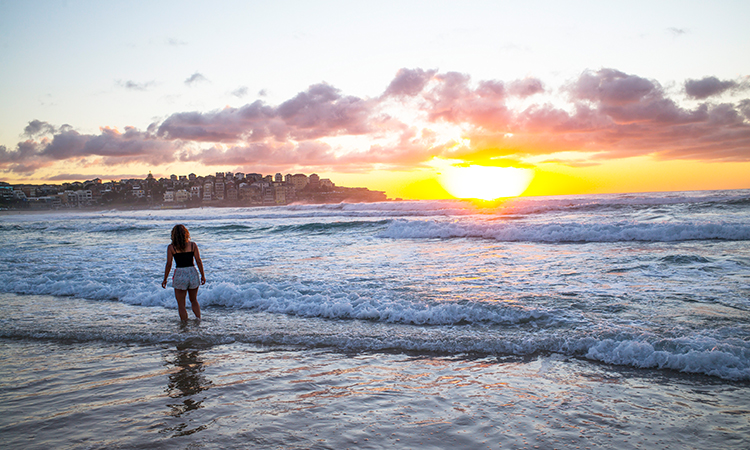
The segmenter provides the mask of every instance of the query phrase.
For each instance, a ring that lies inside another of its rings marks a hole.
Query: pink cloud
[[[562,87],[555,105],[548,103],[555,92],[533,77],[517,80],[472,80],[469,74],[418,69],[400,69],[381,94],[371,99],[348,95],[325,83],[314,84],[278,105],[270,105],[260,100],[241,106],[206,112],[177,112],[143,131],[128,126],[121,132],[104,126],[98,134],[81,134],[69,125],[57,126],[38,120],[30,121],[23,134],[28,138],[11,150],[0,146],[0,170],[28,173],[58,161],[95,157],[111,165],[134,162],[157,165],[174,161],[192,161],[207,165],[244,167],[249,172],[260,166],[279,171],[300,166],[330,170],[367,170],[375,167],[408,168],[423,164],[435,156],[489,159],[503,157],[518,159],[530,155],[548,155],[551,161],[559,151],[593,152],[601,159],[650,154],[655,157],[721,161],[750,161],[750,98],[720,103],[702,102],[683,105],[654,80],[612,69],[586,71]],[[735,95],[743,92],[741,83],[708,78],[686,81],[685,90],[692,99],[701,99],[729,92]],[[331,139],[344,136],[358,136],[372,141],[368,148],[334,148]],[[456,127],[472,145],[461,145],[435,131],[445,125]],[[404,124],[389,108],[407,110],[418,122]],[[515,96],[525,99],[525,109],[511,109],[508,101]]]

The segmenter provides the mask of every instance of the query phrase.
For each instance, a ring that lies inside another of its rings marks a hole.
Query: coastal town
[[[267,206],[303,203],[375,202],[388,200],[384,192],[366,189],[336,186],[330,179],[320,177],[316,174],[285,174],[265,175],[254,173],[218,172],[214,175],[198,176],[193,173],[186,175],[172,175],[168,178],[155,178],[150,172],[145,179],[125,179],[106,182],[98,178],[81,182],[64,183],[60,185],[46,184],[41,185],[23,184],[13,185],[0,181],[0,208],[18,210],[53,210],[57,209],[106,207],[135,209],[150,208],[158,209],[206,206]]]

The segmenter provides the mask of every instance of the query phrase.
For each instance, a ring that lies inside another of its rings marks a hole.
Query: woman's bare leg
[[[200,306],[198,302],[197,297],[198,288],[188,290],[189,296],[191,303],[191,307],[194,314],[197,319],[201,318]],[[183,305],[185,305],[183,297]],[[187,311],[186,316],[187,318]]]
[[[176,300],[177,300],[179,316],[182,321],[185,322],[188,320],[188,314],[186,308],[186,294],[189,292],[185,290],[174,289],[175,295]]]

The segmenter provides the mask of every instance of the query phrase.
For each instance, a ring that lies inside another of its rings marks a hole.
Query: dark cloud
[[[170,116],[159,125],[157,135],[166,139],[178,139],[205,142],[226,142],[244,139],[257,141],[274,135],[275,130],[279,139],[285,139],[287,129],[283,122],[275,120],[276,110],[259,100],[239,108],[226,108],[222,110],[205,113],[195,112],[176,113]]]
[[[651,93],[660,93],[661,87],[655,82],[633,75],[629,75],[613,69],[602,69],[596,72],[585,71],[569,88],[576,100],[587,100],[608,105],[621,105],[638,102]]]
[[[110,128],[102,128],[100,134],[96,135],[81,134],[67,125],[56,129],[55,134],[37,141],[31,139],[18,143],[16,150],[11,152],[4,147],[0,150],[0,169],[26,173],[49,165],[55,161],[61,161],[92,157],[102,157],[104,163],[115,164],[138,162],[156,165],[174,161],[174,153],[182,145],[178,142],[166,141],[128,126],[123,133]],[[44,126],[53,128],[50,124]]]
[[[193,112],[173,114],[160,124],[157,134],[166,139],[179,139],[206,142],[230,142],[240,140],[259,141],[269,138],[284,141],[289,139],[306,140],[345,134],[356,135],[367,133],[370,129],[371,117],[371,110],[376,104],[372,101],[352,96],[342,96],[339,90],[325,84],[316,84],[276,107],[272,107],[259,100],[239,108],[226,108],[222,110],[205,113]]]
[[[750,120],[750,99],[742,99],[738,104],[738,108],[740,112],[744,115],[747,120]]]
[[[366,134],[370,129],[369,122],[371,109],[375,103],[353,96],[342,96],[339,90],[327,84],[317,84],[309,87],[307,91],[301,92],[291,99],[281,104],[276,110],[278,115],[290,130],[290,136],[295,139],[311,139],[342,134],[353,135]]]
[[[46,122],[40,121],[35,119],[29,122],[29,124],[25,127],[23,135],[32,138],[48,134],[53,134],[56,132],[56,128],[50,124]]]
[[[736,89],[740,87],[740,84],[734,81],[729,80],[721,81],[717,77],[711,76],[698,80],[690,79],[685,82],[685,90],[688,96],[692,98],[701,100],[713,96],[719,95],[730,89]]]
[[[15,151],[10,151],[4,146],[0,146],[0,169],[4,172],[12,172],[22,174],[31,174],[35,171],[50,164],[50,161],[45,161],[37,156],[41,145],[31,139],[18,143]]]
[[[384,96],[415,96],[419,94],[430,80],[437,72],[436,70],[411,69],[403,68],[397,72],[396,76],[391,82],[384,92]]]
[[[205,76],[200,73],[196,72],[189,77],[184,81],[188,86],[192,86],[197,83],[202,82],[208,81],[208,80]]]

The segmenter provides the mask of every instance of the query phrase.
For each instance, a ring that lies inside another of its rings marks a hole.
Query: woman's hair
[[[185,251],[187,248],[187,244],[190,237],[190,233],[184,225],[179,224],[174,226],[171,232],[171,237],[172,243],[176,251]]]

